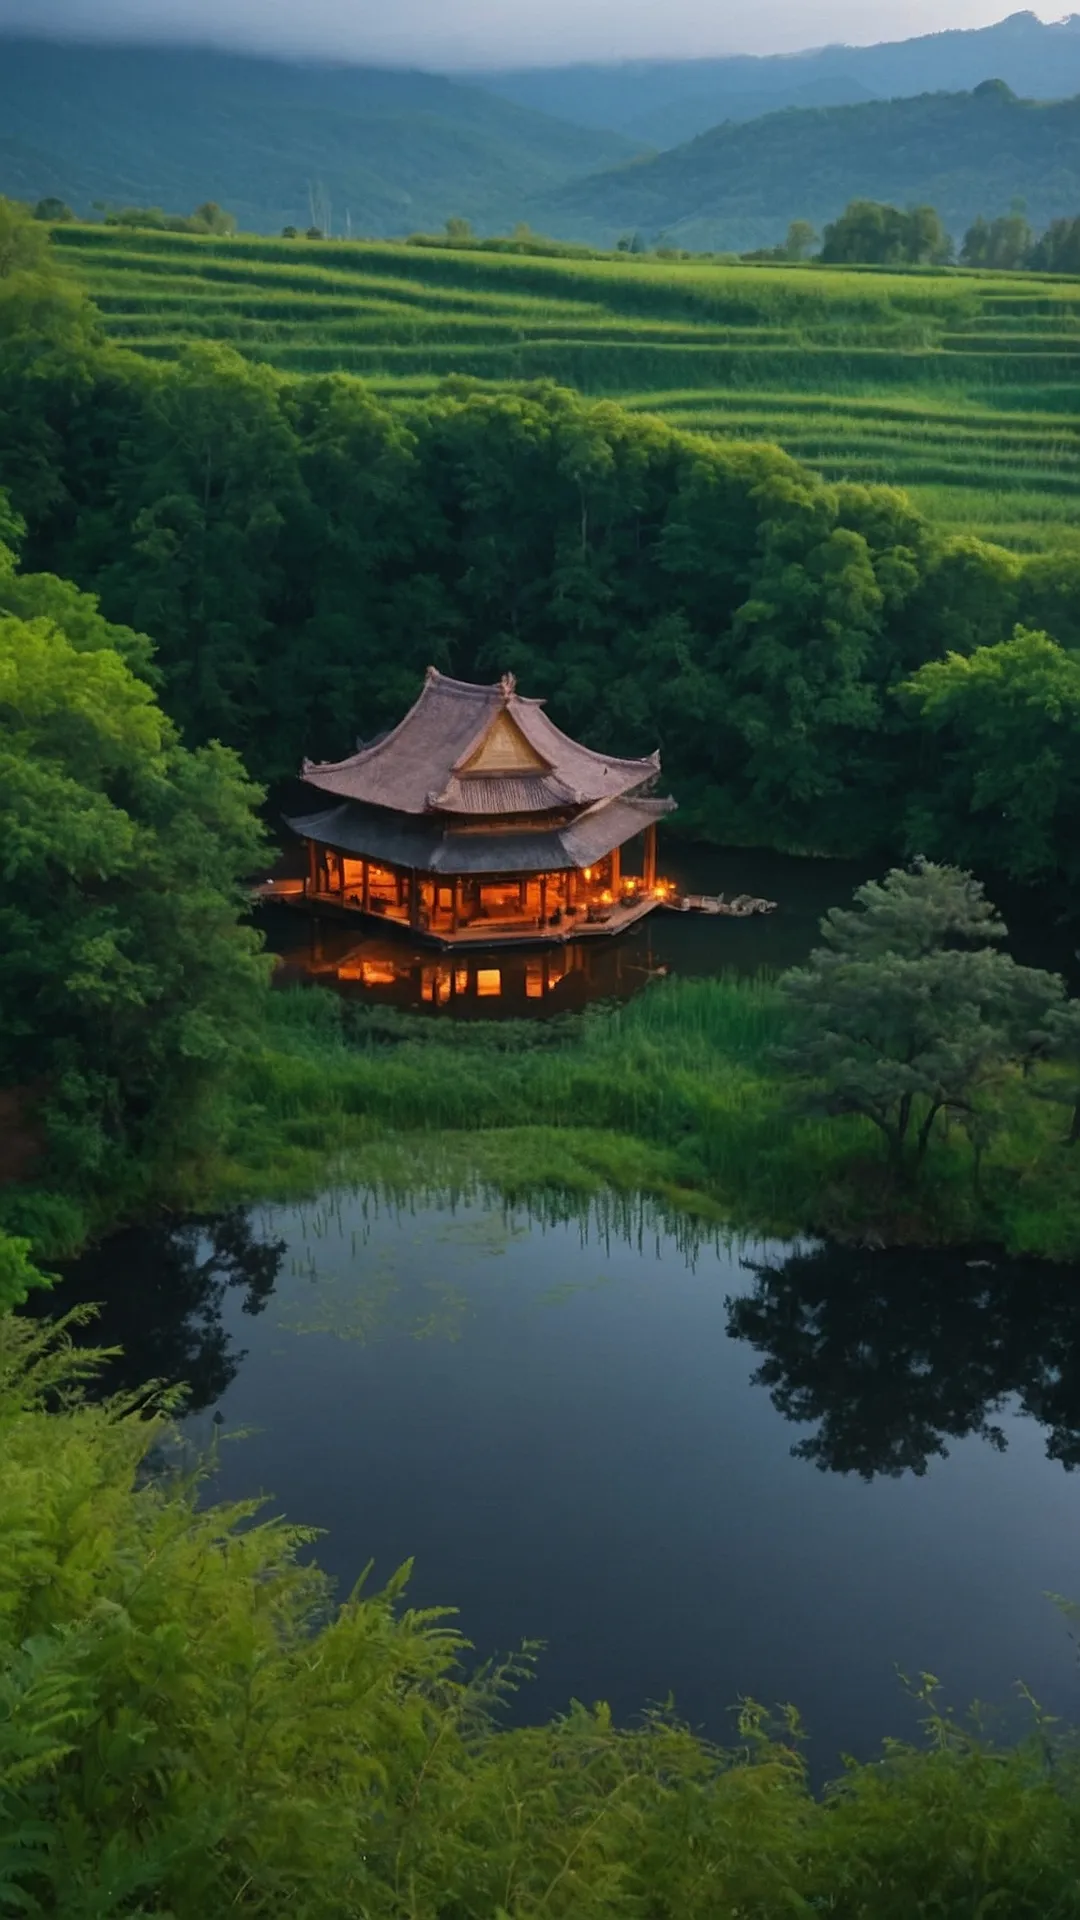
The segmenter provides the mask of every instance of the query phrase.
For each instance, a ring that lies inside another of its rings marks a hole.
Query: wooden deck
[[[663,903],[655,894],[605,908],[603,920],[588,921],[584,910],[564,919],[558,926],[539,926],[535,919],[478,920],[460,929],[456,935],[412,925],[407,917],[381,913],[365,913],[359,904],[334,892],[309,893],[303,882],[269,880],[256,890],[257,900],[388,931],[392,929],[415,942],[442,951],[564,945],[586,939],[607,939],[620,935]]]

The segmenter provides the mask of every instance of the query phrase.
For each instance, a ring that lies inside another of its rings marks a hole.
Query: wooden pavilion
[[[443,947],[552,942],[617,933],[659,904],[666,892],[656,872],[656,824],[676,803],[653,795],[660,773],[659,755],[627,760],[590,750],[564,735],[545,714],[542,701],[519,695],[512,674],[489,687],[460,682],[430,667],[417,702],[395,729],[338,763],[303,763],[302,776],[312,807],[290,815],[287,823],[307,846],[307,876],[302,882],[271,883],[273,896],[402,926],[416,938]],[[624,870],[623,849],[641,840],[640,873]]]

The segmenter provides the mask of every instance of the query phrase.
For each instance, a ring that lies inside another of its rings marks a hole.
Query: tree
[[[900,697],[933,742],[932,781],[910,797],[906,827],[908,843],[938,855],[949,850],[963,861],[988,863],[1024,882],[1080,873],[1077,822],[1080,817],[1080,657],[1057,646],[1047,635],[1017,628],[1012,638],[964,656],[955,652],[925,664],[899,688]]]
[[[1033,269],[1058,273],[1080,274],[1080,215],[1073,218],[1059,218],[1053,221],[1031,250],[1028,263]]]
[[[782,251],[785,258],[794,262],[803,261],[809,256],[813,248],[819,244],[820,237],[810,221],[803,219],[795,219],[789,225]]]
[[[451,245],[466,245],[472,241],[474,236],[473,228],[470,221],[460,216],[452,216],[445,221],[445,235]]]
[[[1040,1022],[1064,997],[1058,977],[1021,966],[990,943],[1001,943],[1007,930],[976,880],[957,869],[920,860],[909,870],[894,869],[883,882],[870,882],[856,891],[854,910],[833,909],[821,923],[824,946],[814,951],[807,966],[784,976],[782,986],[791,1012],[791,1032],[778,1057],[805,1087],[809,1104],[833,1115],[860,1115],[884,1135],[890,1169],[896,1177],[915,1178],[923,1165],[940,1113],[955,1115],[971,1136],[977,1155],[991,1118],[986,1099],[1005,1068],[1021,1061]]]
[[[33,218],[38,221],[53,224],[64,224],[73,222],[75,218],[73,211],[65,202],[56,197],[47,197],[38,201],[33,210]]]
[[[186,751],[146,682],[133,674],[120,651],[87,628],[74,640],[47,613],[28,619],[0,612],[0,845],[3,849],[4,891],[0,914],[0,1085],[31,1090],[47,1132],[52,1170],[71,1184],[130,1179],[199,1140],[218,1079],[256,1012],[268,971],[257,937],[246,921],[245,883],[263,858],[257,798],[234,754],[217,745]]]
[[[1010,270],[1029,264],[1035,238],[1023,212],[1017,209],[988,223],[980,215],[965,235],[960,255],[961,263],[973,267]]]
[[[49,268],[49,237],[22,203],[0,197],[0,284],[23,274],[43,275]]]
[[[1038,1089],[1041,1098],[1054,1101],[1071,1109],[1071,1121],[1066,1143],[1072,1148],[1080,1143],[1080,1001],[1070,999],[1065,1005],[1050,1008],[1041,1027],[1031,1037],[1030,1049],[1032,1057],[1053,1062],[1064,1069],[1063,1078],[1046,1078]]]
[[[90,342],[97,330],[97,315],[83,291],[58,268],[47,226],[20,203],[0,197],[0,345],[9,353],[16,349],[22,362],[28,349],[38,358],[43,350],[59,343],[72,345]],[[22,369],[13,359],[7,364],[17,379],[22,379]]]
[[[216,202],[208,201],[197,207],[191,217],[193,230],[221,236],[233,235],[237,229],[237,221],[234,215],[220,207]]]
[[[906,216],[906,257],[913,264],[944,264],[953,258],[953,244],[936,209],[931,206],[922,205],[910,209]]]
[[[888,204],[860,200],[851,202],[838,220],[826,226],[821,256],[823,262],[831,264],[867,264],[890,265],[938,263],[946,261],[951,255],[952,245],[936,209],[922,205],[906,212]]]

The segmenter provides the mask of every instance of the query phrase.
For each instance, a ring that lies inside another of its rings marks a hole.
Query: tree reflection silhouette
[[[228,1290],[243,1289],[242,1310],[252,1315],[262,1311],[275,1288],[287,1242],[257,1238],[248,1212],[238,1207],[214,1218],[129,1228],[109,1238],[63,1271],[57,1287],[31,1296],[27,1309],[40,1318],[54,1318],[83,1302],[97,1303],[100,1314],[76,1336],[87,1344],[122,1348],[120,1356],[109,1364],[98,1385],[100,1393],[138,1387],[152,1380],[187,1386],[185,1410],[196,1413],[213,1404],[231,1383],[245,1354],[233,1345],[221,1315]]]
[[[764,1359],[753,1376],[787,1420],[818,1425],[791,1452],[825,1470],[864,1477],[924,1474],[931,1459],[947,1455],[947,1442],[976,1434],[1003,1451],[1007,1437],[994,1418],[1010,1399],[1047,1429],[1047,1455],[1069,1469],[1080,1463],[1080,1271],[1031,1260],[905,1249],[874,1251],[824,1245],[794,1253],[777,1265],[746,1263],[757,1281],[751,1295],[727,1301],[730,1336],[747,1341]]]

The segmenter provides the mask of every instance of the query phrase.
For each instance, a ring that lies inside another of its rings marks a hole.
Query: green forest
[[[647,243],[735,251],[774,245],[792,217],[822,228],[854,197],[937,206],[956,241],[980,213],[988,220],[1021,197],[1035,226],[1076,215],[1080,202],[1080,64],[1075,26],[1020,15],[981,32],[937,34],[891,47],[827,49],[781,61],[632,63],[619,69],[443,76],[432,72],[154,45],[68,44],[57,38],[0,36],[0,192],[33,203],[50,195],[81,215],[137,202],[176,210],[215,197],[234,211],[242,228],[263,234],[316,225],[339,236],[400,237],[463,216],[487,234],[524,221],[563,240],[611,247],[623,232],[641,231]]]
[[[676,261],[631,255],[586,261],[438,247],[189,236],[67,224],[54,230],[60,256],[92,297],[108,339],[155,360],[174,359],[185,346],[209,340],[292,374],[355,372],[386,402],[409,403],[454,374],[512,386],[542,377],[697,433],[777,445],[828,479],[899,483],[934,524],[1025,552],[1076,544],[1076,424],[1074,402],[1080,320],[1080,282],[1011,272],[909,272]]]
[[[566,182],[523,210],[531,220],[562,237],[609,245],[625,229],[641,229],[651,242],[661,233],[672,246],[742,249],[774,239],[793,215],[820,225],[837,217],[851,197],[937,207],[949,233],[962,234],[980,212],[988,214],[1021,196],[1036,224],[1074,215],[1080,200],[1080,99],[1023,100],[990,71],[970,93],[931,91],[909,98],[890,98],[785,110],[743,123],[729,120],[654,156]]]
[[[151,1386],[109,1398],[82,1313],[43,1328],[18,1311],[52,1262],[120,1219],[316,1191],[329,1178],[486,1180],[504,1194],[625,1189],[736,1229],[1001,1245],[1066,1259],[1080,1247],[1080,1017],[1058,976],[1017,962],[980,873],[1067,894],[1077,877],[1080,553],[1066,544],[1016,551],[941,526],[900,489],[823,474],[763,440],[719,439],[546,379],[490,386],[460,376],[390,395],[346,372],[288,372],[209,339],[157,356],[120,345],[42,223],[0,201],[0,1411],[0,1909],[67,1920],[199,1919],[228,1912],[318,1920],[683,1920],[828,1913],[842,1920],[1074,1915],[1079,1803],[1074,1739],[1031,1705],[1028,1736],[1011,1746],[943,1711],[932,1679],[916,1681],[925,1731],[819,1790],[795,1715],[742,1702],[730,1750],[709,1743],[661,1705],[620,1729],[605,1706],[573,1704],[550,1725],[506,1725],[539,1649],[484,1665],[442,1612],[409,1609],[407,1576],[336,1597],[311,1562],[312,1534],[244,1504],[218,1505],[174,1452],[181,1393]],[[278,991],[249,912],[250,886],[269,861],[275,784],[398,719],[430,663],[468,679],[514,671],[563,726],[595,746],[662,754],[687,833],[722,844],[863,856],[885,874],[827,915],[810,959],[779,979],[663,982],[629,1005],[557,1025],[459,1027],[359,1012],[327,993]]]

